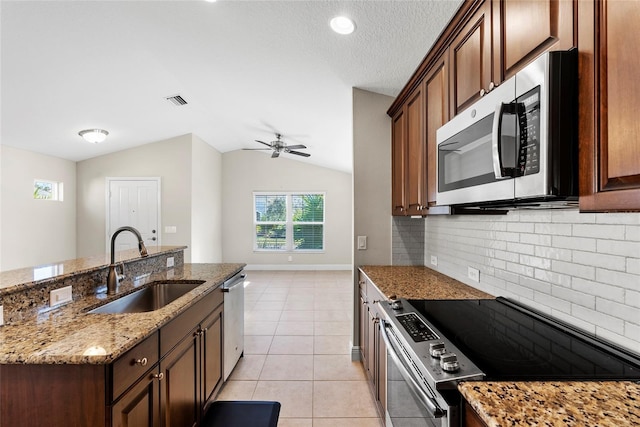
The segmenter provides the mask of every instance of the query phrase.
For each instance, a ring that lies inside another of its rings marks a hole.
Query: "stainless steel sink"
[[[155,282],[149,286],[124,296],[106,304],[89,311],[88,313],[96,314],[133,313],[148,312],[160,309],[192,290],[206,282],[204,281],[197,281],[167,281]]]

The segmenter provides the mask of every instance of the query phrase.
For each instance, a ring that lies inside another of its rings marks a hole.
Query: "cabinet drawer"
[[[158,350],[159,346],[158,333],[155,333],[137,345],[115,361],[112,366],[112,400],[114,400],[119,396],[131,385],[158,362]]]
[[[160,329],[160,354],[163,356],[178,344],[181,340],[198,326],[201,321],[217,307],[223,303],[223,293],[221,287],[215,289],[167,324]]]

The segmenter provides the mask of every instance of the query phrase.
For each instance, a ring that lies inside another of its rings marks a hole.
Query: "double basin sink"
[[[148,286],[91,310],[87,313],[96,314],[138,313],[154,311],[160,309],[204,283],[206,282],[202,280],[178,280],[176,281],[163,281],[153,282]]]

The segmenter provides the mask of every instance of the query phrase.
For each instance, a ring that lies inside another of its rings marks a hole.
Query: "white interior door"
[[[159,230],[160,222],[160,178],[107,178],[108,190],[107,217],[107,253],[110,253],[110,243],[113,232],[122,226],[132,226],[140,232],[147,248],[159,247],[160,243],[160,234]],[[131,233],[125,232],[118,235],[115,245],[116,252],[127,249],[137,248],[137,238]]]

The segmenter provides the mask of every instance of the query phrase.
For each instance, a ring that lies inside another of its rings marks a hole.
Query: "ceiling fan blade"
[[[288,145],[287,148],[290,149],[304,149],[308,148],[304,145],[300,145],[302,144],[298,145]]]
[[[286,151],[291,154],[307,157],[310,157],[310,154],[297,151],[289,150]]]
[[[258,150],[262,150],[267,151],[265,150],[270,150],[270,148],[242,148],[242,150],[251,150],[249,151]]]
[[[254,140],[259,143],[260,143],[269,147],[271,147],[271,144],[267,143],[264,142],[259,140]]]
[[[280,152],[276,151],[274,151],[271,156],[271,158],[275,158],[279,157]]]

